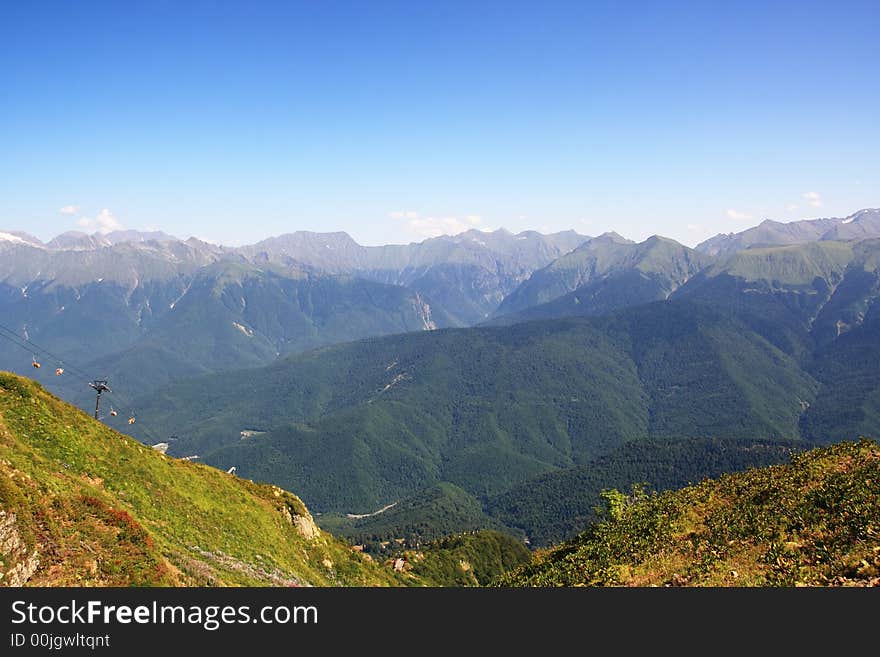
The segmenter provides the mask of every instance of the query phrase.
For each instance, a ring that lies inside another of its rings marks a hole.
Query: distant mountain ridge
[[[860,324],[877,295],[875,266],[858,264],[871,253],[880,210],[864,209],[845,218],[785,223],[767,222],[737,236],[725,236],[717,250],[748,246],[724,255],[710,255],[705,244],[696,250],[657,235],[637,244],[613,232],[591,238],[572,231],[553,233],[472,230],[404,245],[362,246],[344,232],[321,233],[297,231],[241,247],[219,246],[192,238],[183,241],[159,231],[67,232],[45,244],[25,232],[0,231],[0,311],[4,323],[20,339],[31,340],[71,362],[148,390],[183,377],[227,369],[260,366],[289,353],[366,337],[425,330],[580,316],[596,316],[658,300],[678,297],[748,309],[750,326],[787,353],[812,354],[812,339],[823,344]],[[0,367],[24,373],[30,364],[22,348],[4,342],[0,344]],[[72,400],[61,380],[50,389]],[[780,246],[757,246],[772,240],[798,243]]]
[[[638,244],[613,233],[607,233],[588,241],[544,268],[536,271],[515,290],[504,299],[495,312],[495,324],[566,316],[597,315],[617,309],[668,298],[674,291],[712,262],[711,258],[668,238],[653,236]]]
[[[220,370],[265,365],[280,355],[370,336],[466,325],[483,320],[522,279],[587,238],[571,231],[547,236],[532,231],[515,235],[501,229],[490,234],[477,231],[405,245],[362,247],[344,233],[295,232],[242,248],[221,247],[192,238],[182,241],[161,232],[122,231],[90,234],[70,231],[45,244],[24,233],[0,233],[0,317],[19,342],[29,340],[68,361],[142,391],[176,379]],[[30,362],[20,345],[0,341],[0,367],[25,374]],[[61,380],[47,383],[54,392],[80,404],[85,392],[72,393]]]
[[[455,325],[469,325],[486,319],[504,298],[536,269],[544,266],[583,243],[588,238],[573,231],[567,231],[545,235],[534,231],[527,231],[516,234],[501,229],[491,232],[471,230],[452,236],[443,236],[405,245],[361,246],[346,233],[316,233],[301,231],[264,240],[252,246],[243,247],[238,251],[251,258],[288,265],[295,264],[323,272],[355,275],[378,282],[407,287],[438,303],[451,317]]]
[[[216,248],[231,252],[239,252],[249,257],[264,253],[271,259],[290,258],[302,264],[338,271],[397,268],[408,265],[435,264],[427,254],[443,253],[443,247],[436,249],[437,244],[454,245],[481,243],[497,253],[508,249],[505,243],[540,236],[545,243],[557,248],[564,254],[583,244],[589,238],[570,230],[547,234],[529,230],[514,234],[502,228],[490,233],[473,229],[454,235],[444,235],[419,242],[378,246],[362,246],[344,232],[318,232],[301,230],[267,238],[253,244],[237,247],[211,244]],[[778,246],[823,240],[842,241],[880,237],[880,208],[864,208],[847,216],[798,220],[788,222],[766,219],[757,225],[739,232],[721,233],[698,244],[694,249],[711,256],[722,256],[744,248]],[[60,250],[105,247],[125,242],[170,241],[187,241],[161,231],[119,230],[108,232],[67,231],[46,242],[20,230],[0,230],[0,246],[20,241],[31,245]],[[603,235],[625,242],[630,242],[612,231]]]
[[[880,208],[860,210],[844,218],[824,218],[784,223],[768,219],[756,226],[737,233],[719,234],[697,245],[696,250],[711,256],[725,256],[743,249],[799,244],[806,242],[830,240],[841,241],[880,237]]]

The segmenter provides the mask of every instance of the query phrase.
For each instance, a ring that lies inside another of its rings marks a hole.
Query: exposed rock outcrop
[[[39,566],[38,549],[29,550],[18,531],[15,513],[0,510],[0,585],[14,587],[24,586]]]

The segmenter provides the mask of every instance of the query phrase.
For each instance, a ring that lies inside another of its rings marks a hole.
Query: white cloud
[[[818,192],[812,191],[803,194],[803,197],[811,207],[822,207],[822,202],[821,196]]]
[[[409,210],[400,210],[396,211],[389,212],[389,217],[396,219],[416,219],[419,217],[419,213],[417,211]]]
[[[752,216],[744,212],[741,212],[734,209],[728,209],[726,212],[727,217],[731,219],[738,220],[745,220],[752,219]]]
[[[785,205],[785,210],[788,212],[793,212],[799,208],[798,204],[794,203],[789,203]]]
[[[88,230],[95,230],[100,233],[105,234],[122,228],[122,225],[109,209],[103,208],[95,218],[86,217],[82,217],[77,221],[77,225]]]
[[[79,213],[79,208],[74,205],[67,205],[62,207],[58,210],[59,214],[66,215],[75,215]]]
[[[395,211],[388,214],[391,218],[407,220],[405,225],[407,232],[416,237],[423,238],[438,237],[442,235],[454,235],[480,226],[482,222],[482,217],[478,215],[467,215],[462,219],[455,217],[421,217],[417,211]]]
[[[687,229],[692,232],[700,233],[704,233],[706,230],[703,225],[690,223],[687,225]]]
[[[453,235],[464,232],[475,227],[471,223],[462,221],[455,217],[425,217],[410,219],[407,223],[407,230],[411,233],[418,236],[427,238],[432,237],[438,237],[442,235]]]

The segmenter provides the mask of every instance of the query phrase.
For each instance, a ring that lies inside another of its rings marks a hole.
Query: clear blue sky
[[[845,215],[880,202],[880,2],[820,2],[415,2],[0,2],[0,230],[26,230],[45,240],[67,229],[149,228],[226,243],[247,243],[292,230],[344,230],[364,244],[417,241],[441,229],[575,230],[591,235],[612,229],[637,240],[658,232],[692,245],[712,234],[742,229],[768,217],[782,220]]]

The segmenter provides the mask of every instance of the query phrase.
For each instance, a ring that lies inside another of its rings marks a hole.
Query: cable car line
[[[22,336],[16,331],[0,323],[0,337],[33,355],[31,364],[34,369],[39,369],[43,366],[37,355],[45,356],[44,360],[53,360],[56,364],[54,371],[55,376],[60,376],[67,372],[75,374],[87,380],[90,386],[97,391],[98,397],[96,401],[95,417],[100,420],[99,416],[100,396],[103,392],[110,392],[130,410],[127,420],[127,425],[133,425],[137,421],[133,403],[120,393],[112,391],[107,385],[107,380],[96,379],[82,369],[65,361],[55,354],[39,345],[28,338]],[[140,423],[141,431],[154,443],[160,442],[147,425]],[[111,404],[110,417],[118,417],[118,411]]]

